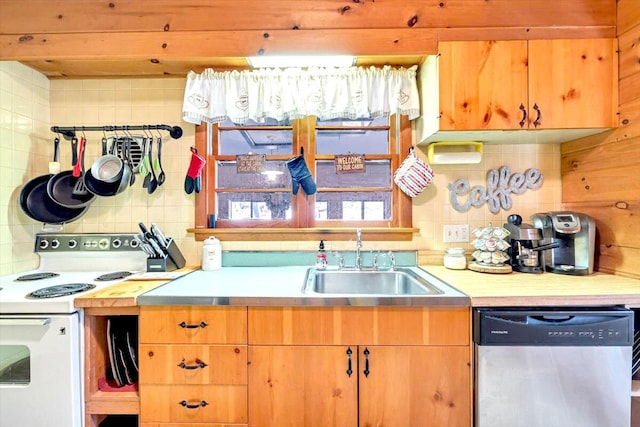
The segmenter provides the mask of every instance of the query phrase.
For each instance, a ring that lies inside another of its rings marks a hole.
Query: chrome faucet
[[[361,230],[359,227],[356,231],[356,247],[355,262],[355,266],[356,270],[361,270],[362,265],[361,254],[362,243],[361,236]]]

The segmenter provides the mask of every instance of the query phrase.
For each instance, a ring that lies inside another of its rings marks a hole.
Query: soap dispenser
[[[325,251],[324,242],[322,239],[320,242],[318,251],[316,259],[316,269],[321,270],[327,269],[326,268],[328,263]]]

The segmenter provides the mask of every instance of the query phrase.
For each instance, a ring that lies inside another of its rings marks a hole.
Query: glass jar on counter
[[[467,262],[465,254],[464,248],[456,247],[446,249],[444,257],[444,266],[447,268],[457,270],[464,270],[467,266]]]

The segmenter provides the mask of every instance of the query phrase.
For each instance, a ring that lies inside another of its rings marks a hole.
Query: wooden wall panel
[[[561,144],[562,200],[564,209],[582,212],[594,218],[597,228],[597,245],[596,270],[640,279],[640,242],[637,238],[640,232],[640,0],[618,0],[619,66],[619,99],[620,127],[612,131]]]
[[[640,1],[636,0],[618,0],[617,7],[617,19],[618,35],[622,35],[634,27],[640,24]]]
[[[640,25],[637,25],[627,32],[619,36],[619,62],[620,70],[619,77],[622,79],[640,71]],[[640,0],[638,4],[640,8]]]

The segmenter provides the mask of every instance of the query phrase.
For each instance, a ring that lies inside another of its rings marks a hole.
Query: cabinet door
[[[249,425],[253,427],[326,427],[333,426],[348,427],[357,425],[357,347],[351,347],[351,355],[347,354],[349,347],[345,346],[249,346]],[[351,376],[347,372],[350,365],[352,370]]]
[[[615,39],[574,39],[570,40],[537,40],[529,42],[529,102],[530,128],[554,129],[567,128],[595,128],[616,126],[617,99],[617,59]],[[539,123],[536,127],[534,123],[538,117],[539,111]]]
[[[523,118],[523,110],[527,105],[527,41],[473,41],[469,42],[439,42],[439,74],[440,130],[482,130],[521,129],[520,123]]]
[[[444,426],[471,426],[471,362],[469,346],[378,346],[366,347],[360,346],[359,351],[359,398],[360,426],[404,426],[411,427]]]

